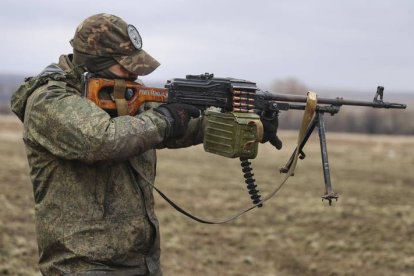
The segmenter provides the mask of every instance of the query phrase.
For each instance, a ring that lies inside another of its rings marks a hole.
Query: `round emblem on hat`
[[[140,35],[137,29],[132,25],[128,25],[127,29],[128,35],[132,43],[136,49],[141,50],[142,46],[142,40]]]

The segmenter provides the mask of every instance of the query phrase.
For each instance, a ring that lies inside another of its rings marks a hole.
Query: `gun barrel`
[[[336,106],[348,105],[353,106],[370,106],[376,108],[385,108],[402,109],[406,109],[406,104],[384,102],[381,100],[375,100],[371,102],[365,101],[353,100],[349,100],[341,98],[322,98],[317,99],[318,104],[328,104]],[[269,101],[290,102],[296,102],[305,103],[308,97],[297,95],[281,94],[277,94],[268,92],[264,92],[264,99]]]

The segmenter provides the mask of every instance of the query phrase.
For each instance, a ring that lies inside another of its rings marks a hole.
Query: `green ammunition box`
[[[259,116],[254,113],[241,113],[233,112],[221,113],[217,111],[208,110],[205,115],[204,128],[204,139],[203,143],[205,151],[227,157],[232,158],[241,157],[251,159],[255,158],[257,156],[258,148],[258,142],[261,138],[263,132],[263,128]]]

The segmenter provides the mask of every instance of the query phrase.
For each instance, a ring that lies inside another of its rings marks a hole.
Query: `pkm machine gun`
[[[206,122],[205,126],[204,149],[209,152],[231,158],[240,158],[244,177],[252,201],[255,207],[261,207],[264,201],[259,194],[249,160],[257,156],[258,142],[262,140],[263,128],[260,120],[267,114],[272,114],[276,116],[280,112],[291,110],[307,110],[309,100],[309,96],[303,96],[279,94],[259,90],[254,82],[231,78],[217,78],[212,74],[207,73],[199,75],[188,75],[184,78],[176,78],[168,80],[164,88],[147,87],[139,83],[95,78],[90,74],[84,75],[85,96],[110,113],[118,113],[118,115],[135,115],[143,103],[150,101],[165,103],[184,103],[194,105],[204,112]],[[279,172],[292,174],[297,158],[304,159],[306,155],[303,149],[313,131],[317,126],[320,142],[325,189],[322,200],[328,200],[330,205],[333,199],[337,200],[338,196],[333,190],[330,175],[324,118],[325,113],[336,115],[344,105],[391,109],[406,109],[406,104],[383,102],[384,88],[379,85],[373,101],[348,100],[341,98],[323,98],[313,99],[314,106],[309,123],[304,126],[303,134],[294,152],[285,166]],[[215,107],[214,111],[208,108]]]

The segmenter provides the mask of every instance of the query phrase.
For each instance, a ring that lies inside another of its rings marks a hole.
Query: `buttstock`
[[[137,114],[140,107],[146,102],[154,102],[165,103],[168,99],[168,89],[162,88],[147,87],[139,83],[131,81],[126,81],[125,98],[128,103],[128,114],[132,116]],[[111,111],[115,112],[117,108],[115,101],[112,96],[113,90],[116,82],[112,79],[94,78],[90,78],[85,85],[85,96],[101,108],[107,111]]]

